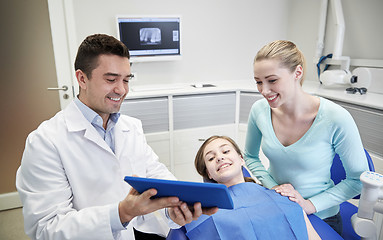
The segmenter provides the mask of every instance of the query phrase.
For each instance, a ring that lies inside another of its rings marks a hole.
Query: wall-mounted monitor
[[[117,28],[119,40],[121,40],[129,49],[131,57],[131,62],[154,61],[162,61],[177,60],[181,59],[181,16],[117,16]]]

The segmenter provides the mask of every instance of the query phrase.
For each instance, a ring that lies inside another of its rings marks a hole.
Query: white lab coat
[[[124,199],[130,190],[130,186],[124,180],[125,176],[135,174],[141,177],[176,179],[165,166],[158,161],[158,157],[147,144],[142,128],[141,122],[137,119],[123,115],[122,114],[115,127],[115,154],[79,110],[73,101],[67,108],[59,112],[51,119],[42,123],[39,127],[28,136],[21,165],[17,172],[16,185],[24,207],[25,231],[33,239],[134,239],[132,228],[132,223],[142,224],[143,217],[154,220],[152,216],[146,216],[138,217],[129,223],[127,230],[123,230],[113,237],[110,222],[110,209]],[[143,229],[148,229],[146,220]]]

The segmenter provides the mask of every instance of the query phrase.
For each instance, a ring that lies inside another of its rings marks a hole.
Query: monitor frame
[[[143,19],[147,18],[152,19],[178,19],[179,21],[179,54],[171,55],[145,55],[139,56],[133,55],[131,54],[130,58],[130,62],[143,62],[164,61],[174,61],[181,60],[182,58],[182,48],[183,50],[182,43],[183,43],[182,36],[183,36],[182,31],[182,17],[179,15],[116,15],[116,19],[115,17],[116,22],[117,34],[117,39],[121,41],[120,26],[119,28],[120,19]]]

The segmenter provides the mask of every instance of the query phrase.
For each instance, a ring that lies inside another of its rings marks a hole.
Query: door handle
[[[57,90],[67,91],[68,90],[68,86],[65,85],[63,86],[60,88],[61,87],[55,88],[47,88],[47,90],[55,90],[59,91]]]

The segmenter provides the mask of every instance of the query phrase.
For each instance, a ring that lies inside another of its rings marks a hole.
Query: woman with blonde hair
[[[293,201],[299,203],[307,214],[315,214],[329,224],[340,234],[342,233],[342,222],[339,212],[339,204],[359,194],[362,187],[359,177],[368,167],[364,150],[356,124],[350,114],[342,107],[324,98],[311,95],[303,91],[302,84],[304,80],[305,64],[304,56],[293,42],[282,40],[278,40],[270,43],[261,48],[254,59],[254,77],[259,92],[265,98],[254,103],[249,116],[244,158],[253,175],[259,179],[265,187],[274,189],[283,196],[287,196]],[[330,170],[335,154],[339,155],[348,177],[343,181],[335,185],[331,179]],[[267,171],[259,159],[260,147],[270,162],[270,166]]]

